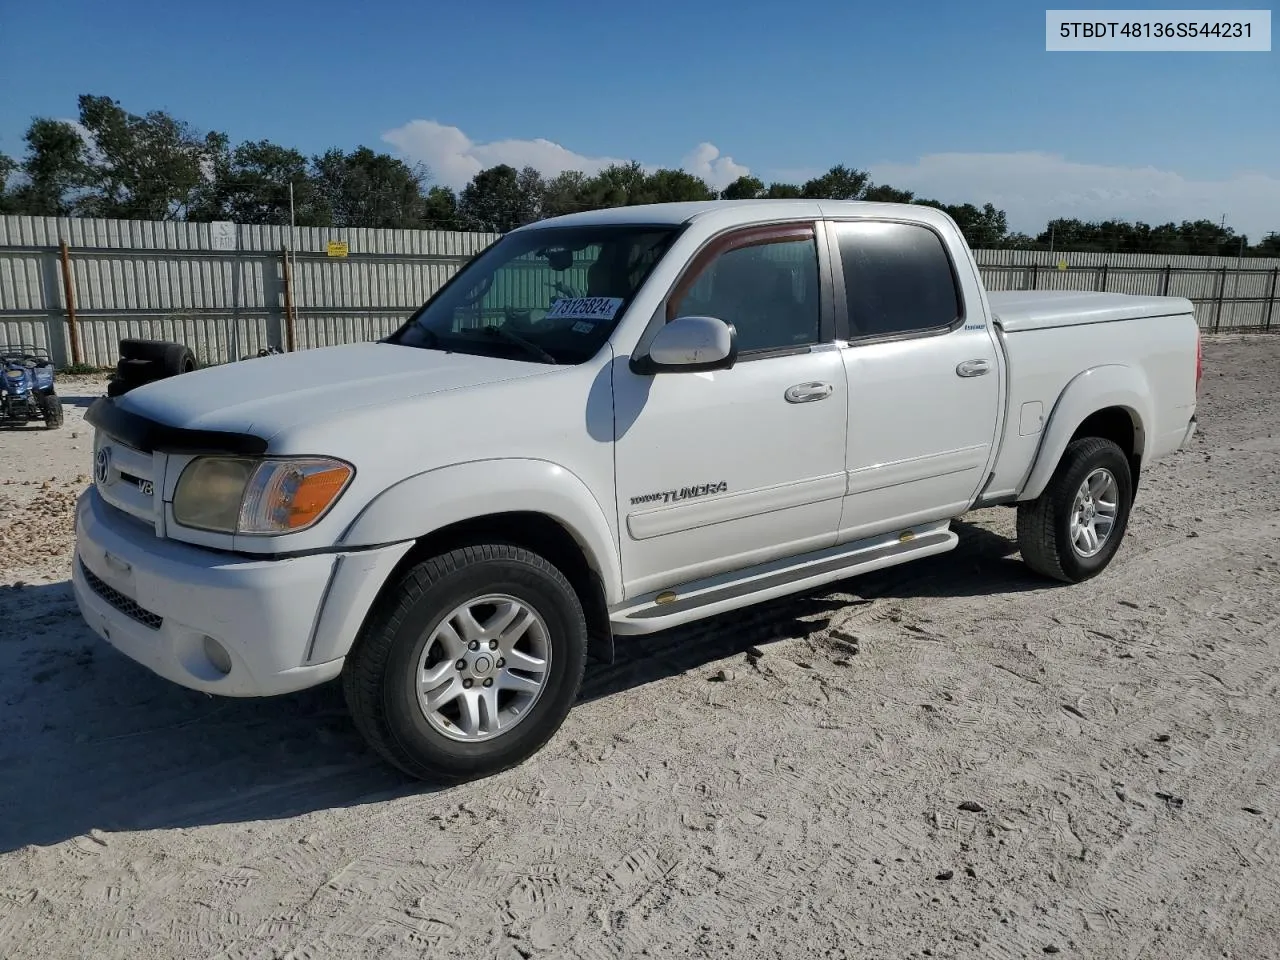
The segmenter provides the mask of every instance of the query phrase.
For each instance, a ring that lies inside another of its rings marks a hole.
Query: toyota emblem
[[[98,450],[95,455],[95,478],[98,484],[103,485],[107,483],[109,473],[110,449],[105,447]]]

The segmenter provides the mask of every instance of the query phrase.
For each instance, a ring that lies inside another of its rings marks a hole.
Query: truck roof
[[[545,219],[517,228],[522,231],[535,227],[616,224],[645,224],[669,226],[681,225],[705,217],[713,217],[725,226],[741,225],[793,217],[874,217],[903,218],[955,229],[954,223],[946,213],[935,208],[918,204],[890,203],[858,201],[794,199],[760,199],[756,200],[719,200],[647,204],[602,208]]]

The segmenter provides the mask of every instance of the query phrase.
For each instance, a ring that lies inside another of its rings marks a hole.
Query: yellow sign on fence
[[[329,241],[327,244],[327,255],[330,257],[346,257],[349,252],[349,247],[347,242],[343,241]]]
[[[1069,265],[1066,259],[1061,259],[1057,265],[1057,269],[1061,271],[1067,270]]]

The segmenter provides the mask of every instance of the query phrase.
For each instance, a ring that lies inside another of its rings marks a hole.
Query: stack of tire
[[[196,370],[197,364],[193,352],[184,344],[166,341],[138,339],[122,339],[119,343],[119,358],[116,373],[107,384],[107,396],[118,396],[144,384]]]

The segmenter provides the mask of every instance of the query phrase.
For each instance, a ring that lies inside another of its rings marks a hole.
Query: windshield
[[[576,364],[595,356],[626,308],[678,232],[676,227],[633,224],[535,228],[508,234],[467,264],[387,341],[413,347],[516,358],[535,362]]]

